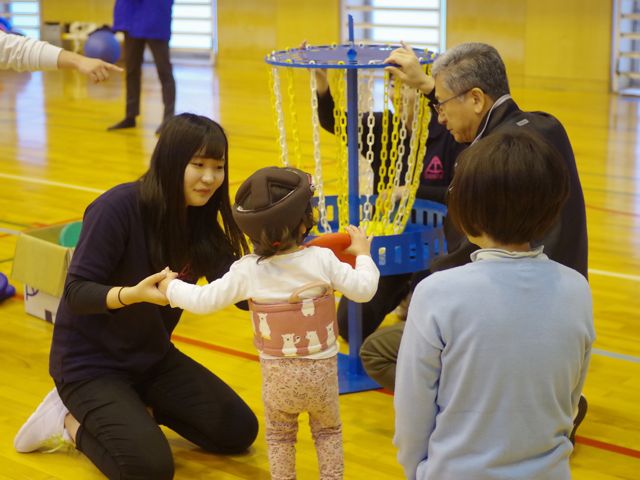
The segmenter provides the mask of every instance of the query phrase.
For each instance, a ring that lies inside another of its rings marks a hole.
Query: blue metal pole
[[[347,127],[348,149],[348,184],[349,222],[353,225],[359,226],[359,170],[358,139],[358,76],[356,68],[349,68],[347,72]],[[348,305],[349,351],[349,373],[359,374],[363,372],[359,356],[359,352],[362,341],[362,304],[350,301]],[[351,47],[348,53],[348,62],[355,65],[357,52],[355,51],[354,44],[353,17],[349,14],[349,40]]]

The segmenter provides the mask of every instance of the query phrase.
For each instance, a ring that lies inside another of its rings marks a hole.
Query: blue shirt
[[[472,257],[474,263],[432,274],[419,284],[412,297],[398,358],[395,393],[396,431],[394,442],[398,448],[398,457],[408,479],[431,480],[570,479],[569,458],[572,448],[568,437],[586,375],[594,333],[590,289],[584,277],[574,270],[550,260],[539,249],[525,254],[515,254],[501,250],[478,250]]]
[[[173,0],[116,0],[114,8],[114,30],[126,32],[131,38],[138,38],[164,40],[169,41],[171,34],[171,24]]]

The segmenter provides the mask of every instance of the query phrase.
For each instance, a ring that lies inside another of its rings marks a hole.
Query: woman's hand
[[[164,306],[169,303],[164,292],[160,291],[158,284],[174,273],[167,269],[165,269],[160,272],[151,275],[142,280],[135,286],[122,288],[119,294],[120,303],[126,306],[135,303],[145,302],[157,305]]]
[[[108,79],[112,73],[122,73],[123,69],[115,65],[103,61],[99,59],[91,58],[65,50],[62,50],[58,58],[58,68],[69,68],[74,69],[87,77],[92,83],[99,83]]]
[[[327,70],[317,68],[312,70],[311,74],[314,74],[316,78],[316,89],[317,93],[321,96],[325,95],[329,90],[329,84]]]
[[[391,63],[397,66],[389,66],[384,68],[392,74],[392,75],[411,87],[418,89],[423,93],[428,95],[432,92],[435,86],[434,79],[426,74],[417,57],[413,49],[408,45],[401,41],[402,47],[395,50],[384,60],[384,63]]]
[[[361,226],[357,227],[349,224],[345,229],[351,238],[351,245],[344,251],[355,256],[362,255],[366,255],[370,256],[370,248],[373,237],[367,237],[365,229]]]
[[[401,200],[403,196],[408,195],[408,185],[402,185],[392,189],[388,189],[382,190],[379,194],[379,198],[382,205],[386,202],[388,196],[390,196],[391,207],[393,207]]]

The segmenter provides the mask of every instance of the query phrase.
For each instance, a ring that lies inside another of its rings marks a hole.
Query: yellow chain
[[[338,176],[338,192],[337,196],[338,214],[339,230],[349,225],[348,185],[347,124],[346,106],[345,83],[346,70],[337,70],[336,94],[334,101],[334,111],[335,135],[338,146],[338,160],[337,164]]]
[[[299,138],[296,105],[293,68],[286,68],[288,85],[289,108],[291,123],[291,133],[293,144],[293,150],[296,168],[301,169],[301,160],[300,142]]]
[[[411,186],[408,200],[403,210],[401,219],[400,228],[398,233],[404,231],[407,222],[416,197],[416,193],[419,186],[426,153],[428,136],[428,129],[432,113],[427,98],[421,94],[419,97],[420,105],[419,128],[419,146],[416,159],[416,164]],[[431,75],[431,64],[427,64],[424,68],[427,75]],[[418,134],[417,131],[414,135]]]
[[[273,109],[275,124],[278,134],[276,138],[277,148],[281,153],[282,164],[286,166],[288,163],[288,154],[286,142],[286,132],[284,124],[284,114],[282,108],[282,100],[280,92],[280,87],[279,74],[276,67],[271,67],[269,70],[269,87]]]
[[[384,189],[385,193],[383,201],[380,206],[381,212],[381,225],[377,228],[381,230],[380,234],[388,234],[391,226],[392,202],[392,195],[394,184],[394,178],[396,174],[396,162],[398,158],[399,128],[400,120],[401,82],[397,78],[396,80],[392,102],[393,102],[394,114],[392,118],[391,150],[389,155],[388,180]]]
[[[431,110],[427,98],[420,95],[420,109],[419,132],[419,146],[417,154],[416,164],[409,193],[409,197],[401,215],[400,227],[397,233],[404,231],[407,222],[416,197],[416,193],[419,186],[424,160],[426,153],[426,148],[428,137],[428,128],[431,117]]]
[[[384,202],[381,199],[381,195],[384,191],[385,187],[385,177],[387,173],[387,167],[388,153],[387,148],[389,139],[388,137],[389,115],[388,102],[389,104],[389,90],[390,76],[389,72],[384,70],[383,93],[383,108],[382,123],[381,146],[380,156],[379,179],[378,183],[376,187],[377,196],[375,204],[375,211],[371,222],[367,231],[368,235],[379,235],[382,233],[379,227],[382,214],[382,206]]]

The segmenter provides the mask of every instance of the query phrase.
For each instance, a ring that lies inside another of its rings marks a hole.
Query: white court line
[[[591,274],[619,278],[633,281],[640,282],[640,275],[623,274],[615,272],[611,272],[603,270],[594,269],[590,269],[587,271]]]
[[[16,180],[29,183],[33,183],[51,186],[64,188],[85,191],[99,194],[104,193],[105,190],[98,189],[86,187],[70,184],[28,177],[0,173],[0,178],[4,178],[12,180]]]
[[[640,363],[640,357],[608,351],[595,348],[593,348],[592,353],[599,355],[617,359],[628,361],[635,363]]]
[[[0,178],[4,178],[21,181],[29,183],[35,183],[39,184],[84,191],[101,194],[104,190],[97,189],[70,184],[22,176],[0,173]],[[640,275],[635,275],[625,274],[596,269],[589,269],[589,273],[595,275],[607,276],[640,282]]]
[[[34,183],[64,188],[86,191],[99,194],[105,191],[91,188],[69,184],[33,178],[0,173],[0,178],[4,178],[21,181],[29,183]],[[589,269],[589,273],[593,275],[607,276],[617,278],[639,282],[640,280],[640,275],[635,275],[625,274],[596,269]],[[617,353],[594,348],[592,352],[597,355],[629,361],[635,363],[640,363],[640,357]],[[0,229],[2,231],[12,234],[15,232],[7,229]]]

